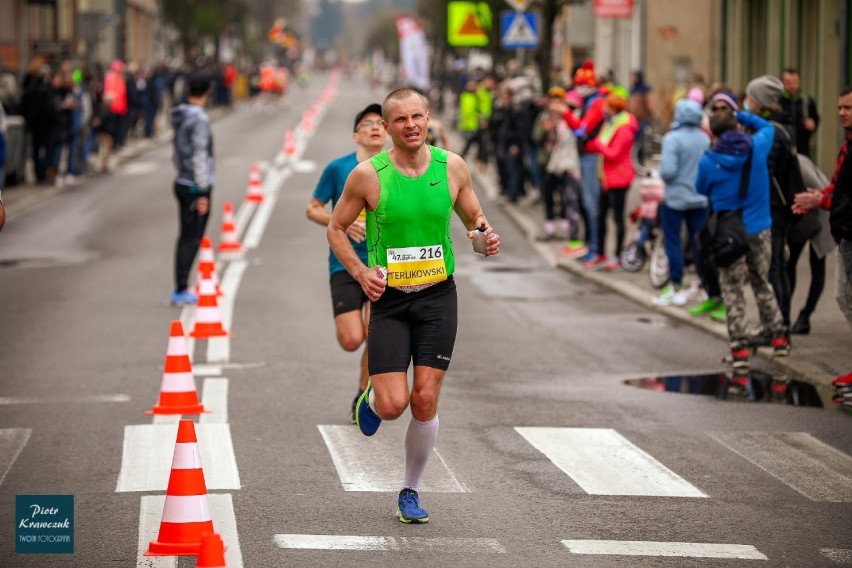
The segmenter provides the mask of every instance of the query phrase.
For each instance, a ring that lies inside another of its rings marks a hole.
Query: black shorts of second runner
[[[446,371],[450,364],[457,331],[457,293],[455,283],[452,276],[447,280],[419,292],[407,293],[388,287],[379,300],[371,305],[368,339],[368,363],[370,375],[394,372],[406,372],[412,361],[415,366],[425,366]]]
[[[333,272],[330,277],[330,282],[331,296],[334,316],[353,311],[361,311],[368,299],[361,286],[346,270]]]

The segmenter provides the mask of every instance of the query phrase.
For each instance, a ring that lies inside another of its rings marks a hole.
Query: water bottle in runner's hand
[[[487,256],[487,237],[485,233],[487,228],[484,221],[474,232],[472,242],[474,251],[483,255]]]

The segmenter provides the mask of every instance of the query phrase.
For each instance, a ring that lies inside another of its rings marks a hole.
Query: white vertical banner
[[[408,84],[424,91],[428,90],[430,84],[429,69],[429,54],[428,47],[423,30],[419,23],[411,17],[397,17],[396,24],[400,45],[400,55],[402,67]]]

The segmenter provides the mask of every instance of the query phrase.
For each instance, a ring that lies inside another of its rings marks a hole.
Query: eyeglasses
[[[381,127],[382,125],[382,120],[365,120],[367,121],[363,121],[359,124],[357,129],[359,130],[363,127],[370,128],[374,126]]]
[[[715,106],[711,108],[711,112],[713,113],[720,112],[727,112],[733,110],[729,107],[724,105],[719,105],[721,106]]]

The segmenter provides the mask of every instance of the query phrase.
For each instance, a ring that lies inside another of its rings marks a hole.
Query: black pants
[[[785,326],[790,326],[790,311],[791,289],[785,256],[785,249],[787,241],[787,227],[780,223],[773,222],[771,230],[771,258],[769,274],[768,278],[776,297]]]
[[[598,232],[599,254],[605,255],[605,242],[607,230],[607,224],[606,220],[608,211],[612,208],[614,221],[616,226],[616,242],[615,255],[620,256],[622,250],[625,234],[625,216],[624,218],[626,196],[628,188],[612,188],[607,190],[601,189],[599,197],[598,222]]]
[[[203,236],[209,216],[209,206],[207,214],[199,215],[197,208],[197,201],[200,196],[196,191],[191,191],[188,186],[174,183],[174,193],[178,203],[180,228],[175,251],[175,273],[176,291],[188,289],[189,274]],[[211,194],[207,194],[208,199]]]
[[[802,310],[805,315],[810,316],[815,310],[825,286],[826,274],[826,257],[820,258],[809,245],[809,261],[811,280],[805,305]],[[807,242],[803,243],[793,242],[792,240],[788,242],[790,254],[787,264],[787,270],[790,287],[790,293],[792,297],[796,284],[797,271],[796,268],[798,260]]]

